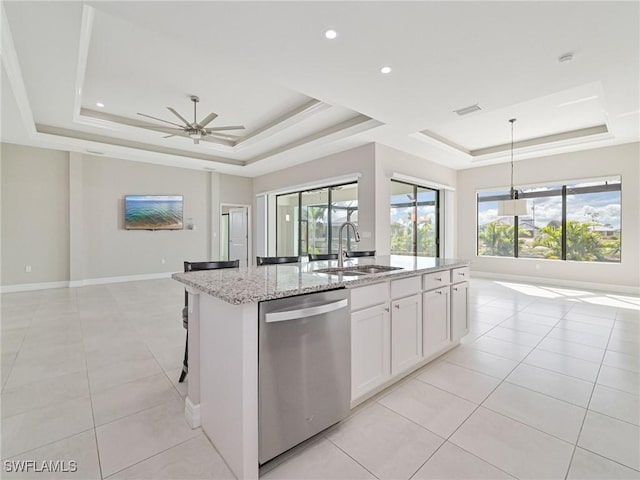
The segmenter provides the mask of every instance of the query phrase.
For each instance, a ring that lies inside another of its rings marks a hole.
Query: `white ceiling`
[[[640,3],[636,2],[241,2],[54,2],[4,1],[2,35],[2,141],[93,152],[135,160],[254,176],[373,141],[455,168],[505,161],[511,132],[507,119],[515,117],[516,159],[639,141]],[[193,114],[189,95],[199,95],[198,119],[213,111],[219,115],[210,126],[245,124],[247,130],[230,132],[247,136],[236,144],[202,142],[198,145],[183,137],[162,138],[164,134],[139,127],[155,122],[136,115],[137,111],[174,122],[169,105],[191,120]],[[453,110],[478,103],[483,110],[460,118]],[[328,27],[338,31],[338,38],[330,42],[322,34]],[[572,51],[574,61],[559,63],[558,56]],[[378,71],[384,64],[394,68],[387,76]]]

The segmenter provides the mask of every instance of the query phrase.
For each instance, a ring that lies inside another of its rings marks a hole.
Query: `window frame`
[[[562,237],[561,242],[561,258],[555,260],[586,263],[613,264],[622,263],[622,176],[604,178],[579,180],[579,184],[598,181],[604,184],[578,187],[572,187],[568,185],[577,181],[560,181],[549,186],[551,190],[531,192],[518,192],[518,199],[530,199],[557,196],[561,197],[562,210],[561,219]],[[620,258],[616,261],[600,261],[567,259],[567,195],[577,195],[582,194],[611,192],[620,191]],[[509,200],[510,196],[509,192],[502,194],[485,196],[480,198],[481,191],[476,191],[476,257],[513,258],[522,258],[538,260],[544,259],[532,257],[519,257],[519,216],[514,216],[513,256],[480,255],[479,228],[478,221],[481,203],[492,201]],[[506,187],[492,189],[492,191],[506,189]],[[537,187],[547,186],[538,183]]]
[[[332,231],[332,219],[333,189],[337,187],[356,185],[358,189],[360,188],[359,181],[357,180],[322,186],[314,187],[296,191],[276,194],[274,200],[276,205],[280,196],[297,195],[298,199],[298,217],[297,226],[298,238],[296,244],[296,251],[295,255],[299,256],[308,255],[309,240],[308,235],[308,218],[303,221],[302,210],[302,195],[305,193],[327,190],[328,192],[326,208],[327,208],[327,251],[321,253],[331,253],[332,243],[333,238]],[[303,222],[306,226],[307,252],[301,252],[302,242],[302,236]],[[276,255],[279,255],[278,250],[278,213],[276,209],[275,233]],[[350,247],[350,239],[347,237],[347,247]],[[353,210],[359,210],[360,207],[358,203],[358,208]],[[351,216],[348,213],[347,217]]]
[[[418,214],[418,207],[421,205],[429,205],[429,203],[418,203],[418,189],[424,189],[435,193],[435,216],[434,223],[435,227],[434,231],[435,237],[435,255],[433,258],[440,258],[440,226],[441,204],[441,190],[435,188],[393,178],[389,181],[406,185],[412,187],[413,201],[395,205],[391,204],[391,195],[389,195],[389,208],[407,207],[413,206],[412,239],[412,252],[406,254],[412,256],[427,256],[425,255],[418,255],[418,232],[417,228]]]

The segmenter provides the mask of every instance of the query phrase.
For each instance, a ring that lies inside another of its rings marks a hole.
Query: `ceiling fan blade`
[[[176,136],[176,134],[172,134],[168,135],[163,137],[164,138],[168,138]]]
[[[241,129],[245,129],[245,127],[243,126],[223,126],[221,127],[215,127],[206,129],[207,133],[209,133],[219,131],[232,130]]]
[[[203,128],[207,125],[213,120],[219,116],[215,113],[213,112],[211,113],[199,122],[200,127]]]
[[[182,116],[174,109],[171,107],[165,107],[170,111],[182,121],[186,126],[190,128],[191,126],[191,124]]]
[[[178,127],[183,128],[183,126],[173,122],[165,120],[155,117],[145,114],[141,113],[137,113],[138,115],[149,118],[166,123],[177,126]]]

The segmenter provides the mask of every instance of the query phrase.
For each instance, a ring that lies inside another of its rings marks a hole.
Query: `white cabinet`
[[[449,287],[444,287],[439,289],[433,290],[423,293],[422,301],[423,305],[423,315],[422,319],[423,325],[423,357],[428,358],[438,354],[451,345],[450,308]]]
[[[388,380],[391,374],[390,361],[391,330],[389,304],[384,304],[351,313],[352,383],[352,400],[370,391]]]
[[[414,365],[420,361],[422,357],[422,300],[420,295],[416,294],[399,300],[392,301],[391,306],[391,371],[392,375],[399,373]],[[414,277],[416,278],[419,283],[419,277]]]
[[[467,304],[469,268],[461,267],[390,280],[351,289],[352,404],[359,403],[412,371],[453,347],[468,331]]]
[[[468,304],[469,282],[462,282],[451,286],[451,318],[452,338],[453,342],[457,343],[465,335],[469,332]]]

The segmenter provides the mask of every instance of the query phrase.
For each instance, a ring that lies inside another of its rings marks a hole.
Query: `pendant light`
[[[528,214],[527,207],[527,200],[518,198],[518,191],[514,188],[513,175],[513,160],[514,138],[514,124],[516,120],[514,117],[513,119],[509,119],[511,126],[511,157],[510,161],[511,169],[510,200],[503,200],[498,202],[498,216],[523,216]]]

